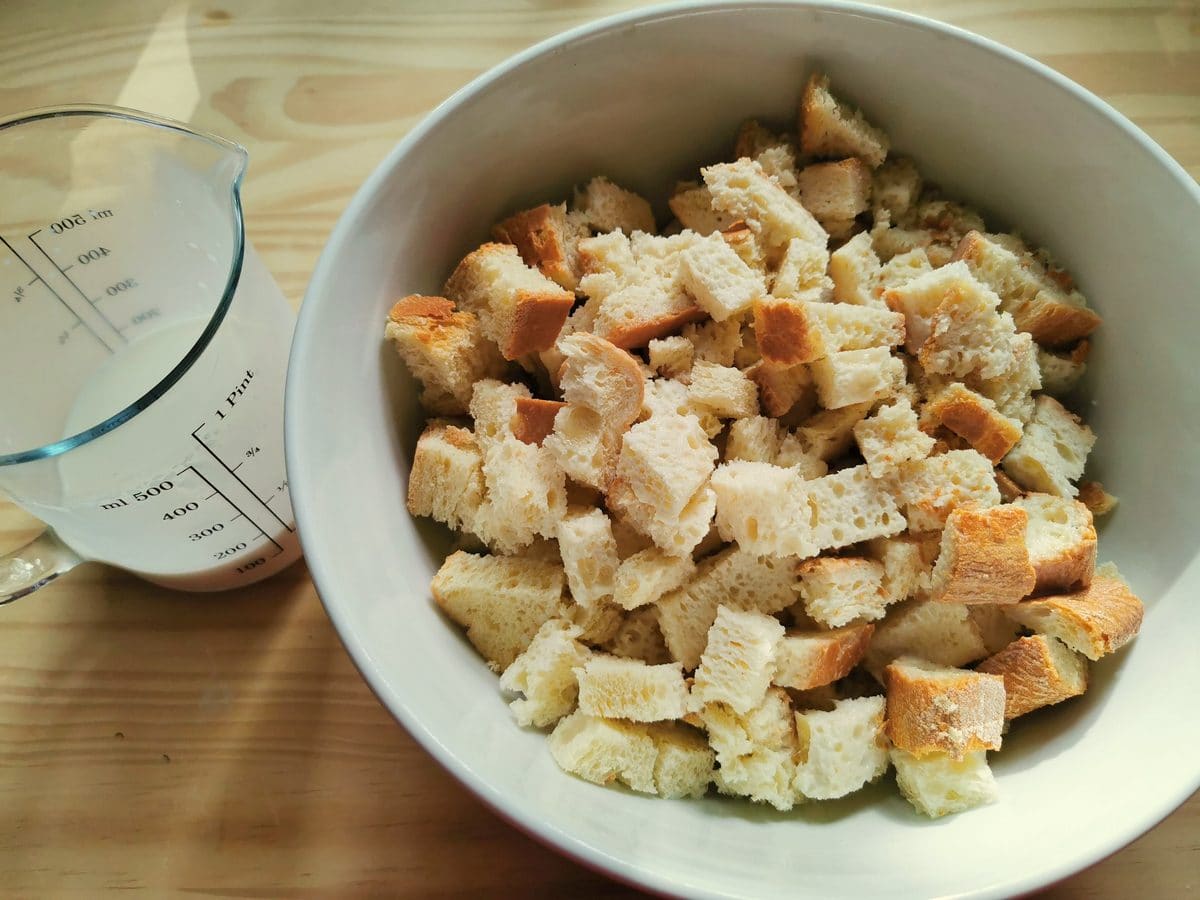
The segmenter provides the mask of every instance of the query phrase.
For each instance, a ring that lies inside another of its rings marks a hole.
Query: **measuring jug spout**
[[[159,117],[112,107],[83,106],[44,109],[0,120],[0,382],[21,388],[0,393],[0,490],[52,528],[11,559],[0,559],[0,601],[29,591],[86,558],[125,568],[161,585],[191,590],[217,590],[247,584],[280,570],[300,556],[282,451],[283,385],[295,313],[246,242],[239,192],[249,157],[235,142]]]

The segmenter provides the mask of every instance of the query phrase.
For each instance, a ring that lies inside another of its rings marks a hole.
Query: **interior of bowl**
[[[412,132],[361,191],[328,244],[302,309],[289,380],[287,432],[290,474],[310,569],[346,645],[380,698],[443,764],[516,823],[594,865],[658,890],[711,896],[868,896],[998,895],[1035,888],[1094,861],[1153,825],[1200,783],[1194,698],[1200,685],[1200,656],[1191,648],[1200,610],[1191,600],[1200,581],[1193,511],[1200,494],[1200,469],[1190,464],[1200,429],[1200,380],[1191,345],[1200,317],[1192,296],[1200,277],[1200,259],[1189,243],[1200,230],[1200,202],[1194,184],[1143,137],[1078,89],[998,48],[908,16],[852,6],[766,4],[643,13],[581,32],[524,56],[468,88]],[[739,121],[750,116],[791,123],[803,78],[815,66],[828,72],[837,91],[859,105],[930,178],[985,212],[992,227],[1015,227],[1059,256],[1105,319],[1090,361],[1084,411],[1099,437],[1089,471],[1123,500],[1101,533],[1101,559],[1115,559],[1148,604],[1144,632],[1128,649],[1094,667],[1093,687],[1084,698],[1020,721],[991,760],[1002,794],[996,805],[933,823],[919,819],[888,782],[843,801],[810,805],[786,815],[732,800],[665,801],[583,783],[557,770],[541,733],[516,727],[489,670],[431,602],[427,586],[449,546],[448,532],[409,517],[404,505],[409,460],[422,422],[411,380],[381,337],[386,311],[398,295],[438,291],[449,271],[501,215],[530,204],[569,196],[570,186],[601,172],[662,202],[673,181],[726,154]]]

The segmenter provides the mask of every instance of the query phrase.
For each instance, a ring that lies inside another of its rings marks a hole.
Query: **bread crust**
[[[547,292],[519,290],[511,330],[501,349],[506,359],[516,359],[527,354],[545,351],[552,348],[575,302],[574,295],[566,292]]]
[[[763,359],[770,364],[780,367],[788,367],[811,362],[825,355],[825,348],[818,324],[809,318],[801,304],[793,300],[765,296],[755,301],[753,307],[755,333],[758,347]]]
[[[667,336],[678,331],[687,324],[701,321],[708,318],[708,314],[698,306],[693,305],[672,314],[666,314],[655,318],[613,328],[604,337],[617,347],[625,350],[645,346],[650,340]]]
[[[544,440],[554,429],[554,420],[559,410],[566,407],[566,402],[520,397],[516,399],[516,408],[511,424],[512,430],[517,439],[529,444],[541,445]]]
[[[781,418],[789,412],[811,387],[811,377],[806,370],[796,370],[792,367],[779,367],[761,361],[746,369],[745,373],[757,386],[760,405],[767,415],[776,418]]]
[[[926,670],[913,657],[904,657],[887,666],[883,672],[887,696],[886,733],[895,746],[918,757],[944,751],[957,759],[977,750],[996,750],[1000,748],[1005,706],[1004,679],[998,675],[937,667]]]
[[[1100,482],[1094,481],[1089,481],[1080,483],[1078,491],[1078,499],[1086,505],[1094,517],[1104,516],[1110,513],[1118,505],[1118,499],[1106,491]]]
[[[1028,516],[1024,509],[1007,504],[981,510],[969,507],[958,507],[950,513],[942,539],[942,551],[934,571],[931,600],[968,604],[995,604],[1016,603],[1034,591],[1036,573],[1030,561],[1025,539]]]
[[[976,450],[985,456],[994,464],[998,463],[1022,437],[1022,429],[1020,423],[1003,415],[980,395],[958,383],[953,383],[926,402],[922,415],[935,419],[966,441]]]
[[[979,664],[975,671],[1003,676],[1005,687],[1005,719],[1012,719],[1042,707],[1055,704],[1084,693],[1088,683],[1087,662],[1083,657],[1063,647],[1057,654],[1050,642],[1057,639],[1040,635],[1033,635],[1015,640],[1005,648]]]
[[[565,218],[563,209],[546,203],[536,207],[519,212],[496,224],[491,231],[497,241],[514,244],[526,264],[539,269],[544,274],[565,288],[573,290],[577,284],[578,276],[572,268],[564,232]]]
[[[1093,662],[1125,645],[1139,632],[1145,610],[1141,601],[1120,578],[1096,575],[1089,586],[1073,593],[1049,596],[1023,602],[1007,608],[1005,612],[1017,622],[1035,631],[1053,635]]]
[[[1092,309],[1067,302],[1058,284],[1048,277],[1040,278],[1032,271],[1021,271],[1022,279],[1026,289],[1022,292],[1032,295],[1025,297],[1015,296],[1003,297],[1005,308],[1012,314],[1018,330],[1028,332],[1038,344],[1051,348],[1071,345],[1086,337],[1100,325],[1102,320]],[[952,261],[962,260],[984,266],[984,256],[989,252],[988,239],[976,231],[969,231],[959,242],[953,253]],[[1040,285],[1053,295],[1047,296],[1037,289]],[[1054,292],[1065,299],[1059,300],[1053,298]]]
[[[1001,469],[997,467],[994,472],[995,479],[1000,495],[1002,502],[1009,503],[1018,498],[1025,496],[1026,492]]]
[[[773,680],[775,684],[797,690],[808,690],[832,683],[848,675],[865,655],[875,628],[873,623],[859,623],[828,631],[787,631],[776,655],[776,672]]]

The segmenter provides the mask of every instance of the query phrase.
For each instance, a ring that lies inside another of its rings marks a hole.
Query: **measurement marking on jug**
[[[33,277],[25,287],[31,286],[39,281],[48,292],[75,318],[77,323],[85,326],[90,334],[106,349],[111,353],[115,350],[93,329],[92,329],[64,299],[30,264],[5,238],[0,237],[0,241],[8,250],[14,256],[23,264]],[[25,293],[21,290],[21,295],[13,298],[18,302],[22,302],[26,297]]]
[[[37,229],[26,237],[46,259],[68,282],[75,290],[118,335],[124,343],[129,343],[127,339],[119,328],[96,306],[96,302],[87,296],[78,285],[35,239],[36,234],[42,233],[42,229]],[[82,224],[82,214],[77,214],[74,218],[80,220],[78,224]],[[70,219],[66,219],[62,222],[73,221]],[[63,223],[54,223],[58,225]]]
[[[219,494],[238,514],[231,522],[240,517],[245,518],[252,526],[256,528],[259,534],[277,548],[277,555],[284,552],[284,548],[276,541],[253,519],[249,516],[229,497],[193,466],[189,465],[177,474],[181,475],[187,471],[191,471],[213,490],[215,494]]]
[[[245,462],[238,463],[233,469],[198,435],[208,423],[203,423],[191,433],[198,444],[254,497],[280,525],[290,533],[294,532],[294,527],[284,521],[267,505],[269,501],[263,500],[262,496],[252,488],[236,472]],[[241,395],[253,376],[253,372],[249,372],[238,389],[229,396]],[[258,451],[257,446],[248,455],[255,455]],[[221,418],[225,417],[222,411],[217,411]],[[232,407],[235,401],[227,399]]]

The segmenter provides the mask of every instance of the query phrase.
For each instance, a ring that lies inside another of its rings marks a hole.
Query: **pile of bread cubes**
[[[407,506],[462,533],[461,544],[433,578],[432,596],[496,672],[518,724],[550,730],[548,748],[560,767],[586,780],[676,799],[716,791],[789,809],[799,802],[843,797],[895,768],[898,787],[918,811],[935,817],[992,802],[998,793],[986,757],[1017,717],[1085,692],[1089,665],[1135,636],[1143,607],[1111,564],[1097,569],[1094,519],[1116,503],[1097,482],[1079,484],[1095,436],[1061,401],[1084,371],[1089,334],[1101,323],[1065,271],[1013,233],[989,233],[980,215],[925,184],[911,160],[889,155],[889,139],[815,75],[804,85],[796,140],[748,120],[738,131],[731,161],[709,165],[668,199],[674,219],[660,232],[648,201],[598,176],[566,203],[522,210],[494,226],[494,239],[463,258],[438,296],[406,296],[392,308],[385,332],[420,383],[429,420],[412,457]]]

